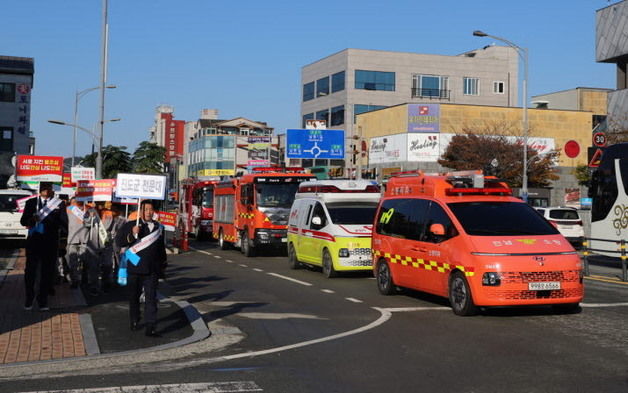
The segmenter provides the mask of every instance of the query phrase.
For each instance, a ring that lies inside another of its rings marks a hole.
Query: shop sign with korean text
[[[42,156],[18,155],[16,162],[16,180],[19,181],[46,182],[62,182],[63,168],[63,157],[53,156]]]
[[[119,198],[131,198],[165,200],[166,181],[166,177],[158,175],[128,174],[121,174],[123,173],[117,175],[115,196]]]
[[[98,202],[107,201],[112,201],[113,192],[116,182],[114,179],[102,179],[98,180],[79,180],[77,184],[75,196],[78,201],[94,201]]]

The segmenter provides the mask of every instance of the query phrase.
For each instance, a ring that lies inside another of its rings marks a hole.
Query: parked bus
[[[618,242],[622,239],[628,240],[628,142],[609,146],[604,152],[599,166],[593,174],[589,191],[589,195],[592,199],[591,224],[591,239],[609,240]],[[595,253],[612,257],[620,257],[619,245],[614,242],[595,240],[591,240],[590,247]]]

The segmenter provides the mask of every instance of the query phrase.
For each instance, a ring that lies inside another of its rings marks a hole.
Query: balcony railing
[[[424,98],[433,99],[450,100],[450,90],[446,90],[429,88],[412,88],[412,98]]]

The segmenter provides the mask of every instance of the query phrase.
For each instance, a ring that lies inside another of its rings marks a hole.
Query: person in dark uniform
[[[67,231],[67,217],[64,202],[54,196],[52,183],[42,182],[40,186],[40,193],[38,197],[32,198],[27,201],[21,218],[21,225],[29,228],[29,233],[26,242],[26,249],[25,286],[26,296],[24,308],[28,311],[32,309],[36,294],[35,289],[36,279],[39,273],[39,288],[37,294],[37,301],[40,312],[49,310],[47,298],[55,276],[55,268],[57,263],[59,243],[59,233],[61,229]]]
[[[145,332],[146,336],[158,337],[159,335],[156,331],[157,307],[157,288],[159,276],[163,276],[167,258],[164,239],[163,226],[153,219],[154,209],[151,201],[145,201],[141,204],[139,224],[135,219],[126,223],[117,231],[115,239],[117,247],[121,248],[125,247],[129,248],[124,255],[127,259],[127,267],[128,277],[127,282],[129,294],[130,322],[131,330],[138,330],[140,318],[140,298],[143,288],[145,296],[145,316],[146,328]]]

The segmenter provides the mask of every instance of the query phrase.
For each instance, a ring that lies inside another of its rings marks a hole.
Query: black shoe
[[[133,321],[130,323],[130,327],[131,331],[136,331],[140,329],[139,324],[139,320],[137,321]]]
[[[160,337],[162,336],[158,333],[156,331],[155,327],[152,325],[147,325],[145,332],[145,335],[149,337]]]
[[[32,310],[34,301],[34,299],[27,299],[24,306],[24,309],[28,311]]]

